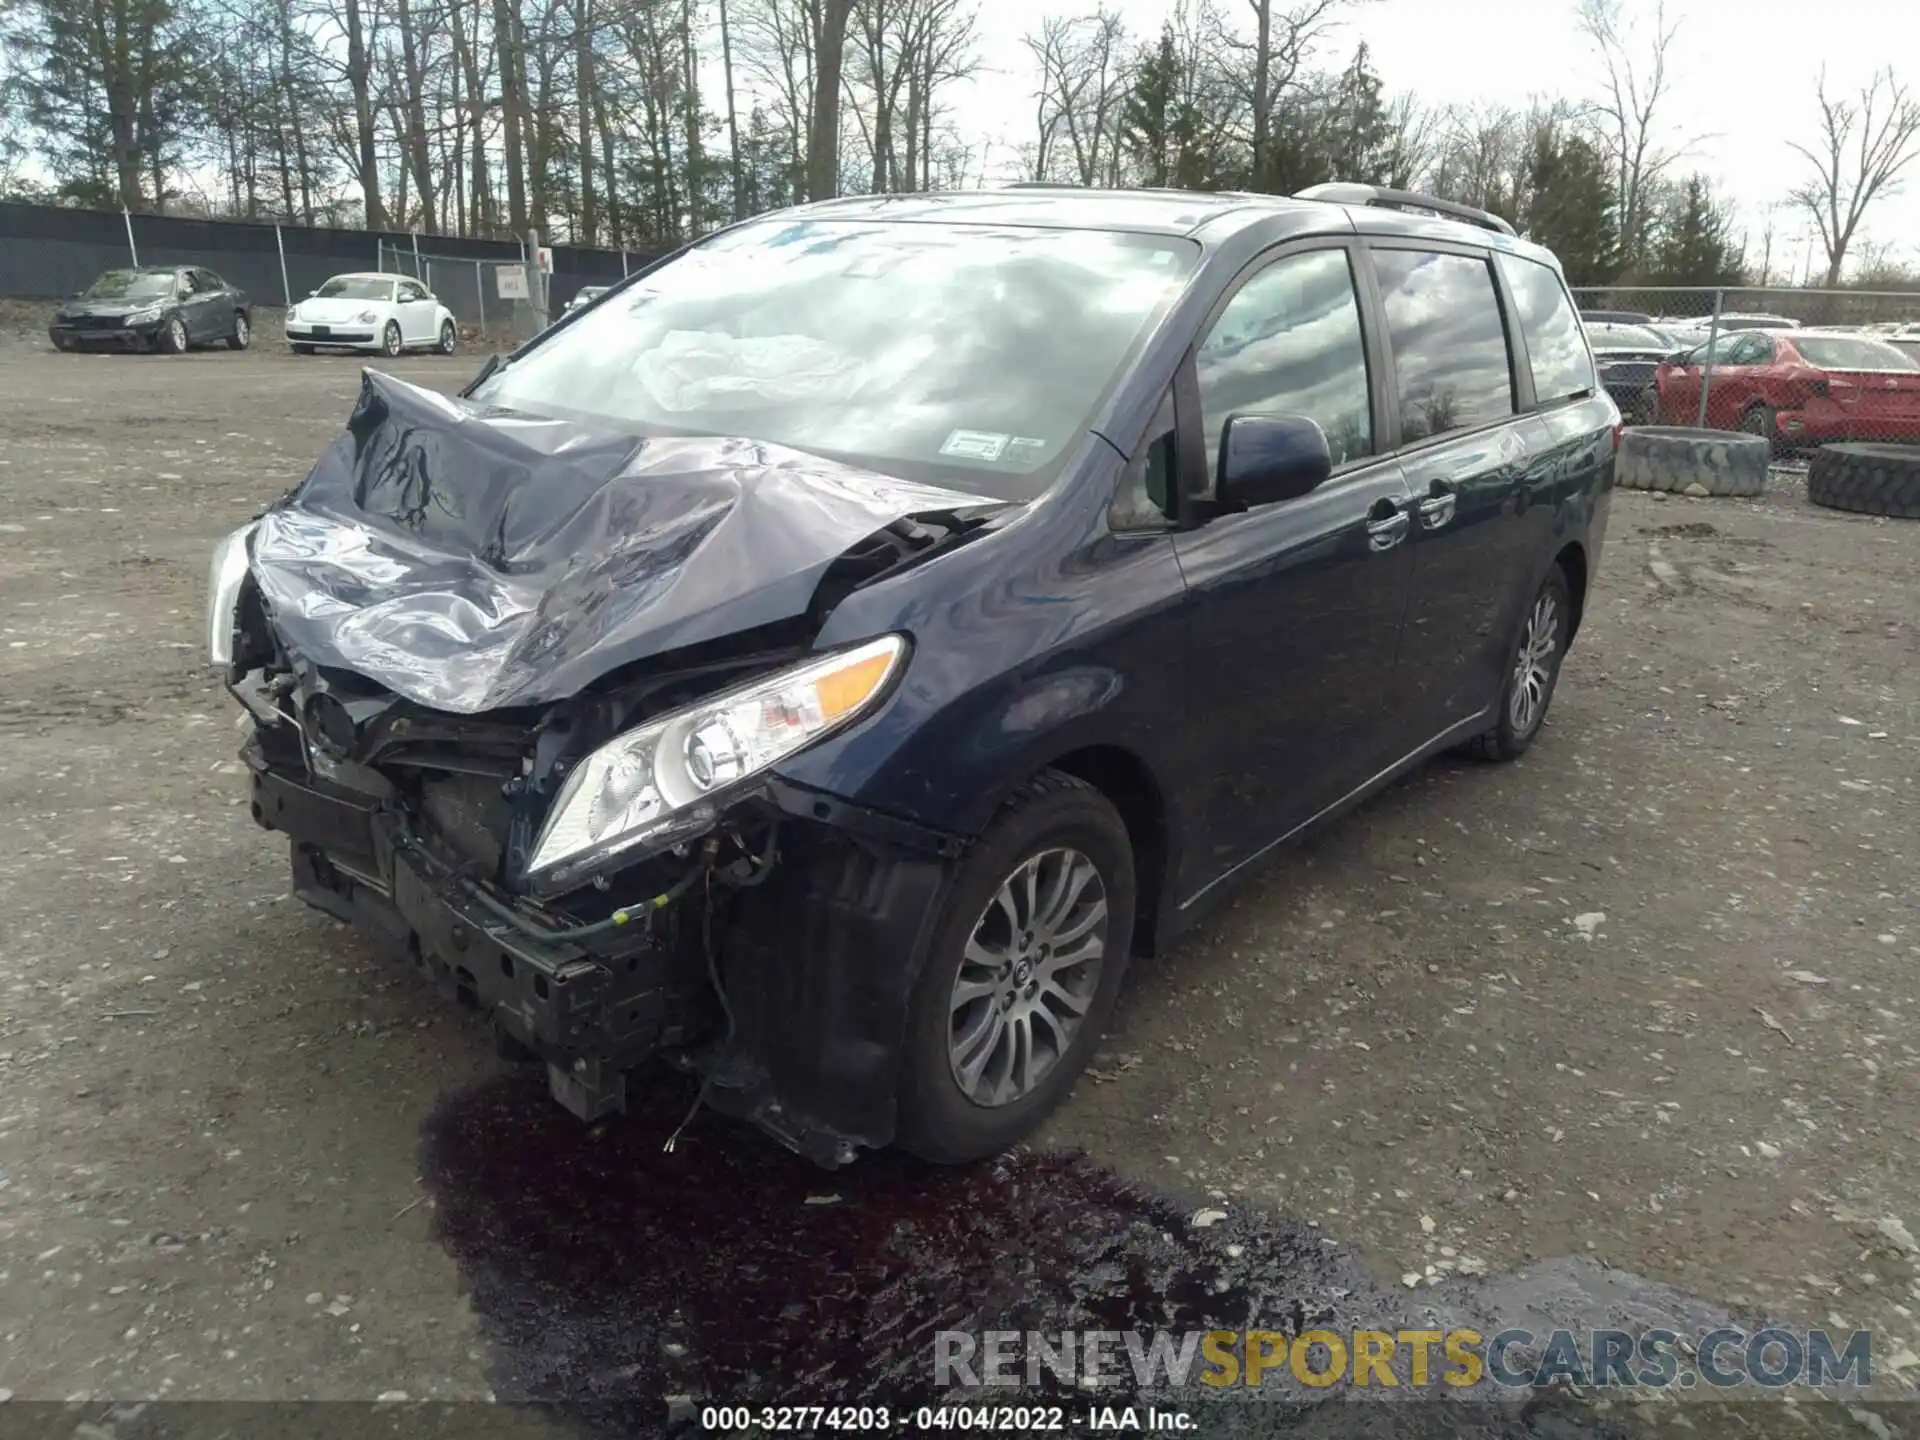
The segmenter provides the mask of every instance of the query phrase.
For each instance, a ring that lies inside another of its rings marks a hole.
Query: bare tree
[[[1622,0],[1578,0],[1577,22],[1606,67],[1601,97],[1595,108],[1605,148],[1614,173],[1621,252],[1631,263],[1642,259],[1649,231],[1652,188],[1678,156],[1659,143],[1660,111],[1674,84],[1668,65],[1669,51],[1681,25],[1678,20],[1668,23],[1663,0],[1655,0],[1650,30],[1641,46],[1632,26],[1622,19]]]
[[[1337,23],[1338,13],[1350,0],[1305,0],[1287,9],[1277,9],[1273,0],[1245,0],[1253,16],[1253,36],[1250,40],[1220,32],[1225,49],[1243,56],[1241,90],[1250,129],[1247,139],[1250,182],[1255,189],[1266,190],[1271,169],[1275,111],[1283,95],[1293,86],[1317,41]]]
[[[1815,177],[1791,192],[1789,198],[1811,215],[1828,260],[1827,285],[1838,286],[1846,258],[1865,213],[1875,199],[1896,189],[1902,172],[1920,153],[1920,101],[1887,70],[1875,74],[1856,101],[1828,98],[1823,71],[1817,91],[1822,131],[1814,149],[1795,143],[1791,146],[1814,167]]]
[[[1122,111],[1128,76],[1125,60],[1126,29],[1120,14],[1103,8],[1087,16],[1046,18],[1037,33],[1029,33],[1023,40],[1042,67],[1035,119],[1038,133],[1034,180],[1052,179],[1057,142],[1064,140],[1071,153],[1072,175],[1081,185],[1094,186],[1118,166],[1118,148],[1114,137]]]

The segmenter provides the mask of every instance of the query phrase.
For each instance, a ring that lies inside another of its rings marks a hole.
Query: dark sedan
[[[1654,377],[1657,366],[1682,347],[1671,336],[1650,326],[1613,323],[1588,323],[1585,328],[1603,385],[1628,423],[1648,423],[1653,417],[1655,405]]]
[[[119,268],[102,273],[87,289],[59,307],[48,330],[52,342],[59,351],[102,349],[181,353],[193,347],[220,344],[239,351],[248,347],[251,337],[251,307],[245,293],[206,268],[186,266]]]

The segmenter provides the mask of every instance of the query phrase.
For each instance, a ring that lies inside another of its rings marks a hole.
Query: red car
[[[1920,360],[1879,338],[1857,333],[1804,329],[1788,331],[1745,330],[1721,335],[1714,341],[1706,423],[1709,428],[1738,430],[1771,438],[1777,450],[1845,440],[1920,441]],[[1703,345],[1674,362],[1660,365],[1654,374],[1658,423],[1691,426],[1697,422],[1708,348]]]

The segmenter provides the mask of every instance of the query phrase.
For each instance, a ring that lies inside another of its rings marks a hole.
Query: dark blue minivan
[[[660,1058],[699,1074],[702,1099],[830,1165],[891,1142],[939,1162],[989,1156],[1027,1133],[1060,1101],[1098,1043],[1131,957],[1164,947],[1273,850],[1447,747],[1511,760],[1537,736],[1598,563],[1619,428],[1556,261],[1495,217],[1415,194],[1333,185],[1296,197],[1018,187],[993,192],[837,200],[752,219],[680,251],[570,314],[451,398],[370,371],[346,428],[300,485],[217,548],[209,645],[252,722],[244,748],[256,821],[288,837],[297,894],[376,935],[489,1019],[504,1054],[545,1063],[554,1097],[589,1120],[623,1108],[627,1071]]]

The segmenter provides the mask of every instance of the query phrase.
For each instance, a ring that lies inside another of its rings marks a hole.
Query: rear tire
[[[1133,854],[1124,821],[1109,800],[1091,785],[1059,772],[1046,771],[1022,786],[960,863],[947,892],[910,1005],[900,1071],[898,1142],[903,1149],[937,1164],[965,1163],[998,1154],[1027,1136],[1061,1102],[1097,1047],[1122,984],[1133,932],[1136,893]],[[1057,936],[1063,953],[1083,954],[1098,935],[1098,960],[1065,962],[1050,951]],[[972,1094],[961,1087],[970,1057],[983,1058]],[[1005,1057],[1004,1093],[981,1099],[980,1087],[991,1087]],[[1024,914],[1025,934],[1000,898],[1005,893]],[[1033,890],[1023,888],[1030,864]],[[968,1045],[976,1034],[993,1037]]]
[[[1537,737],[1550,705],[1571,630],[1572,607],[1570,590],[1564,572],[1556,564],[1525,610],[1509,652],[1506,674],[1500,697],[1498,723],[1463,746],[1466,753],[1490,761],[1510,761],[1525,753]]]
[[[292,343],[290,348],[295,355],[310,356],[315,353],[315,345],[302,343]]]
[[[403,352],[402,332],[397,322],[389,321],[383,331],[381,349],[382,353],[390,358],[397,357]]]
[[[457,344],[457,331],[453,321],[446,321],[441,325],[438,337],[437,350],[440,355],[454,355]]]
[[[251,337],[250,322],[245,313],[236,311],[234,317],[233,332],[228,338],[227,343],[229,348],[236,351],[243,351],[249,348]]]
[[[1742,414],[1737,428],[1742,432],[1766,439],[1769,443],[1771,455],[1776,459],[1785,452],[1778,434],[1777,411],[1763,403],[1755,403]]]

